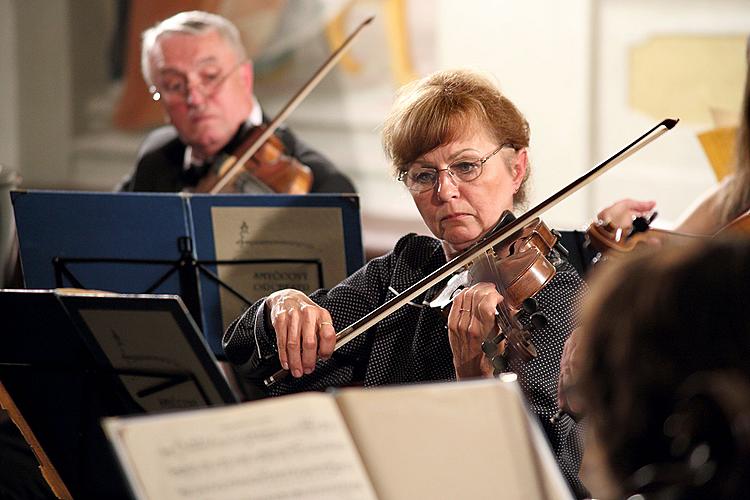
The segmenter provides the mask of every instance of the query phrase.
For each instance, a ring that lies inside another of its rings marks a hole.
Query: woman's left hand
[[[453,300],[448,319],[448,326],[449,340],[453,356],[453,360],[457,379],[486,376],[492,376],[493,370],[491,362],[482,352],[481,345],[484,340],[495,335],[497,331],[497,327],[495,318],[498,304],[502,302],[503,298],[497,290],[494,284],[485,282],[476,284],[460,292]]]

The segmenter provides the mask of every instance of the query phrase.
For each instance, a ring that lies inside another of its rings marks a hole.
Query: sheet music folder
[[[308,392],[227,407],[202,409],[174,414],[108,418],[102,421],[137,500],[183,500],[198,498],[225,500],[241,498],[314,500],[327,499],[365,500],[458,499],[516,499],[569,500],[573,498],[560,472],[538,421],[529,414],[514,376],[508,374],[498,379],[371,388],[350,388],[330,393]]]
[[[236,401],[209,348],[179,297],[164,295],[134,295],[83,293],[51,290],[0,290],[0,304],[4,325],[0,337],[0,378],[74,498],[128,498],[126,486],[100,426],[100,419],[106,416],[141,414],[228,404]]]
[[[306,292],[335,285],[364,264],[358,196],[354,195],[312,194],[303,196],[285,195],[211,195],[176,193],[98,193],[26,190],[11,192],[14,208],[25,287],[39,289],[69,287],[141,294],[179,294],[217,357],[222,358],[221,336],[230,322],[241,314],[248,304],[280,288],[296,288]]]

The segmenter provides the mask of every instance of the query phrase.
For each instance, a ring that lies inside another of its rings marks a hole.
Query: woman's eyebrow
[[[455,159],[461,155],[467,152],[472,152],[477,154],[481,154],[479,151],[473,148],[465,148],[456,152],[455,152],[446,158],[449,162]],[[432,167],[436,166],[431,162],[427,161],[423,159],[418,159],[413,162],[413,164],[418,164],[422,166]]]

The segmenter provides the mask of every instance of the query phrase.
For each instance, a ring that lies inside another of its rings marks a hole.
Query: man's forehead
[[[170,67],[186,68],[210,64],[216,64],[232,60],[234,56],[234,50],[227,41],[214,31],[210,31],[202,34],[165,33],[158,38],[151,53],[151,61],[155,68]]]

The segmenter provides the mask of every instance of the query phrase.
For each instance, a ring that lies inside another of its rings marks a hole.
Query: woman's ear
[[[527,148],[524,147],[517,152],[512,169],[513,183],[515,191],[519,189],[526,176],[528,157]]]

